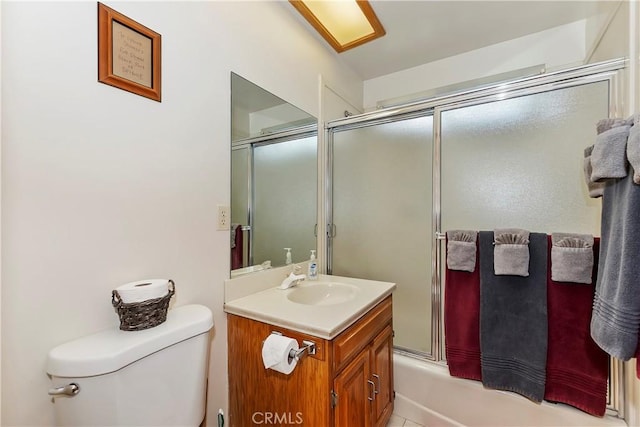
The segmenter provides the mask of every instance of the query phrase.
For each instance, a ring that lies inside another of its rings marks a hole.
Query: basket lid
[[[50,350],[47,360],[47,373],[53,376],[74,378],[100,375],[116,371],[150,354],[179,342],[208,331],[213,327],[213,320],[211,311],[205,306],[193,304],[177,307],[168,311],[166,321],[158,326],[148,329],[139,331],[124,331],[114,328],[68,342]]]

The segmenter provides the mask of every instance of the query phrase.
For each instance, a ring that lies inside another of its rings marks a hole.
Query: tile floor
[[[393,413],[386,427],[425,427],[422,425],[414,422],[401,417]]]

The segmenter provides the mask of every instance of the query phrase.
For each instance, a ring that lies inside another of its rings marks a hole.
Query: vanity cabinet
[[[243,427],[262,424],[349,427],[385,426],[393,411],[392,318],[392,299],[388,296],[333,339],[323,339],[232,314],[228,315],[229,367],[229,425],[237,427]],[[303,339],[316,343],[316,355],[304,355],[290,376],[264,368],[261,356],[262,342],[273,330],[295,339],[301,344]]]
[[[335,418],[335,427],[364,426],[384,426],[393,411],[393,388],[392,341],[393,337],[391,299],[388,298],[369,312],[364,318],[357,322],[337,337],[333,341],[334,369],[336,375],[334,380]]]
[[[392,352],[392,329],[389,325],[348,364],[334,380],[335,406],[335,427],[347,427],[359,425],[366,426],[384,426],[388,420],[393,410],[393,383]]]

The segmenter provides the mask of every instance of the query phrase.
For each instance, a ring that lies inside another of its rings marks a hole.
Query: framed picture
[[[98,81],[157,101],[161,103],[161,35],[118,12],[98,2]]]

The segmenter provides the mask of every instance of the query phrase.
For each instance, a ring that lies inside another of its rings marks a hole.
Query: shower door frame
[[[334,135],[328,125],[326,128],[327,133],[326,140],[328,142],[326,151],[327,155],[325,178],[325,201],[322,205],[326,207],[325,218],[327,219],[326,232],[326,260],[327,274],[332,274],[333,264],[333,244],[332,240],[336,233],[336,227],[333,223],[333,166],[334,154],[333,150],[334,144]],[[387,117],[377,117],[352,123],[339,127],[339,131],[344,131],[386,124],[401,121],[425,117],[433,117],[433,129],[435,129],[435,117],[433,108],[400,113]],[[417,357],[433,361],[438,360],[433,354],[433,325],[432,326],[431,352],[424,352],[394,345],[394,350],[413,357]],[[433,204],[432,207],[432,228],[436,226],[433,214]],[[435,259],[432,251],[432,272],[435,267],[433,263]],[[434,312],[432,311],[431,319],[433,324]],[[431,154],[433,166],[433,159],[434,153],[433,150]],[[434,250],[433,241],[432,243],[432,250]],[[432,146],[436,141],[432,140]]]
[[[327,272],[331,275],[332,261],[332,239],[335,235],[335,226],[333,222],[332,168],[333,162],[333,133],[363,127],[398,121],[416,117],[433,115],[432,192],[432,250],[431,307],[431,352],[425,353],[403,348],[395,348],[395,350],[409,356],[442,364],[446,363],[444,348],[442,281],[442,263],[444,234],[441,229],[441,114],[445,111],[573,87],[600,82],[608,82],[609,92],[609,117],[621,117],[623,112],[623,79],[621,74],[629,62],[622,58],[514,80],[463,91],[426,100],[409,103],[332,121],[325,123],[325,137],[327,148],[324,161],[325,171],[323,198],[324,213],[326,220],[326,260]],[[611,357],[610,376],[610,391],[608,397],[609,413],[623,418],[623,404],[625,388],[623,377],[623,362]]]

